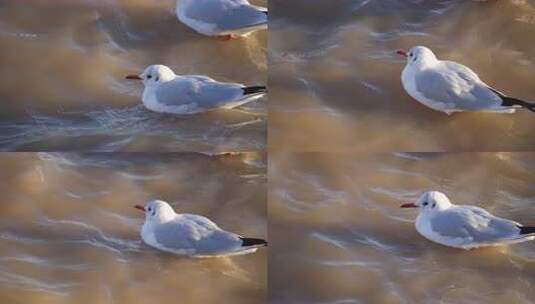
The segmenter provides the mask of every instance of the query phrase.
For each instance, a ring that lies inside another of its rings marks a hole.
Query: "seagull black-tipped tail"
[[[499,91],[490,87],[488,88],[491,90],[499,96],[502,100],[502,106],[507,107],[509,107],[520,106],[529,110],[533,112],[535,112],[535,103],[532,103],[528,102],[518,99],[506,96],[506,95]]]
[[[519,226],[520,231],[520,235],[524,235],[531,234],[535,233],[535,227],[529,227],[523,226]]]
[[[240,238],[242,241],[242,247],[257,246],[266,246],[268,245],[267,241],[263,240],[264,239],[250,238],[244,238],[240,237]]]
[[[248,87],[243,87],[242,89],[244,93],[244,95],[248,95],[252,94],[263,93],[267,92],[267,90],[266,86],[250,86]]]
[[[533,112],[535,112],[535,103],[531,103],[521,100],[518,99],[505,96],[501,96],[502,101],[502,106],[515,106],[517,105],[527,109]]]

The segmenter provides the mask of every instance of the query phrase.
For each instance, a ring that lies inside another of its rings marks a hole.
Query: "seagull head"
[[[143,81],[143,84],[148,87],[153,86],[159,85],[161,83],[172,80],[176,77],[175,73],[168,67],[164,65],[151,65],[146,68],[142,74],[138,75],[130,75],[126,76],[126,79],[135,80],[139,80]]]
[[[155,200],[148,202],[145,206],[137,205],[134,207],[144,212],[146,221],[150,223],[155,222],[159,223],[168,221],[173,219],[176,214],[172,207],[166,202],[159,200]]]
[[[417,65],[427,65],[435,63],[438,60],[433,52],[429,48],[422,46],[416,46],[411,48],[408,52],[402,50],[398,50],[397,53],[407,59],[407,64],[412,66]]]
[[[401,205],[401,208],[419,208],[420,212],[430,212],[441,211],[447,209],[453,205],[448,198],[444,193],[436,191],[429,191],[422,194],[418,200],[414,203],[408,203]]]

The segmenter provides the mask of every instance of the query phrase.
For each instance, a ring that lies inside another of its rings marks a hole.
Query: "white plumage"
[[[535,228],[529,227],[525,227],[516,222],[494,216],[485,210],[479,207],[458,205],[452,204],[445,194],[435,191],[431,191],[423,194],[416,202],[402,205],[403,208],[419,208],[419,213],[415,225],[418,232],[426,238],[432,241],[446,246],[465,249],[469,249],[487,246],[495,246],[522,242],[535,239]]]
[[[176,6],[176,14],[179,20],[199,33],[208,36],[244,36],[254,31],[267,28],[267,9],[251,5],[247,0],[178,0]]]
[[[533,104],[513,98],[508,97],[484,83],[477,74],[467,67],[456,62],[439,60],[429,48],[418,46],[410,49],[408,53],[401,51],[397,52],[407,58],[407,63],[401,77],[403,86],[409,95],[421,103],[435,110],[450,114],[465,111],[479,111],[503,113],[514,113],[517,108],[525,107],[535,112]]]
[[[129,79],[142,80],[145,87],[142,96],[142,100],[145,107],[153,111],[162,113],[185,114],[194,114],[220,108],[229,109],[234,108],[255,100],[265,95],[266,88],[262,86],[248,87],[242,84],[236,83],[219,82],[206,76],[196,75],[176,75],[169,67],[162,65],[150,65],[141,75],[131,75],[126,77]]]
[[[234,233],[224,231],[208,218],[199,215],[189,214],[177,214],[169,204],[163,201],[156,200],[150,202],[144,206],[136,206],[136,208],[145,212],[145,222],[141,230],[141,237],[146,244],[160,250],[180,255],[195,257],[215,257],[222,256],[241,255],[256,252],[259,247],[266,246],[268,243],[260,239],[244,238]]]

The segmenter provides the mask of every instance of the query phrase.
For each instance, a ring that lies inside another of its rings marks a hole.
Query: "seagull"
[[[418,199],[416,203],[409,203],[401,205],[401,208],[419,208],[419,214],[416,221],[416,230],[424,237],[434,242],[447,246],[456,248],[467,249],[489,246],[496,246],[517,243],[535,239],[535,227],[527,227],[513,221],[497,217],[483,209],[475,206],[453,205],[445,194],[437,191],[430,191],[425,193]]]
[[[215,36],[228,40],[244,36],[258,30],[267,28],[268,16],[268,12],[266,8],[251,5],[247,0],[177,0],[176,9],[176,15],[180,21],[201,34],[208,36]]]
[[[189,214],[177,214],[169,204],[160,200],[149,201],[145,206],[136,205],[135,207],[145,213],[145,222],[141,231],[141,237],[146,244],[157,249],[167,252],[190,257],[200,258],[242,255],[256,252],[258,248],[267,246],[267,242],[262,239],[250,238],[246,238],[230,232],[224,231],[208,218],[199,215]]]
[[[435,110],[443,112],[449,115],[455,112],[470,111],[481,111],[503,113],[514,113],[517,108],[523,107],[535,112],[535,104],[510,97],[484,83],[475,72],[463,65],[455,62],[439,60],[429,48],[422,46],[417,46],[412,48],[407,52],[398,49],[397,53],[408,60],[401,77],[403,86],[409,95],[421,103]]]
[[[247,86],[237,83],[226,83],[216,81],[206,76],[194,75],[176,75],[169,67],[162,65],[151,65],[145,69],[143,73],[139,75],[132,75],[126,76],[126,79],[137,80],[141,80],[145,87],[143,92],[142,99],[144,106],[150,110],[161,113],[186,114],[194,114],[219,108],[230,109],[237,107],[262,97],[267,91],[266,86]]]

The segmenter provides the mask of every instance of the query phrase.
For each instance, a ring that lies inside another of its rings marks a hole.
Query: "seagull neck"
[[[433,208],[426,208],[421,210],[420,212],[420,216],[427,217],[431,217],[439,212],[445,211],[453,206],[451,203],[447,203],[447,204],[443,202],[443,203],[435,205],[437,206]]]
[[[443,211],[451,208],[455,206],[456,205],[453,205],[449,200],[445,202],[443,202],[437,205],[437,209],[441,211]]]
[[[178,75],[174,74],[170,75],[161,75],[159,80],[158,83],[159,85],[167,82],[172,81],[178,77]]]
[[[443,202],[439,204],[431,211],[437,212],[444,211],[449,209],[454,206],[451,203],[447,202]]]
[[[422,59],[414,63],[414,65],[417,69],[422,70],[428,69],[433,67],[436,66],[439,61],[434,58],[422,58]]]
[[[176,217],[176,213],[167,212],[163,212],[159,214],[158,213],[155,217],[154,215],[153,222],[154,222],[159,224],[164,223],[171,221]]]
[[[429,217],[433,215],[437,210],[426,209],[422,209],[419,214],[418,216],[421,217]]]

